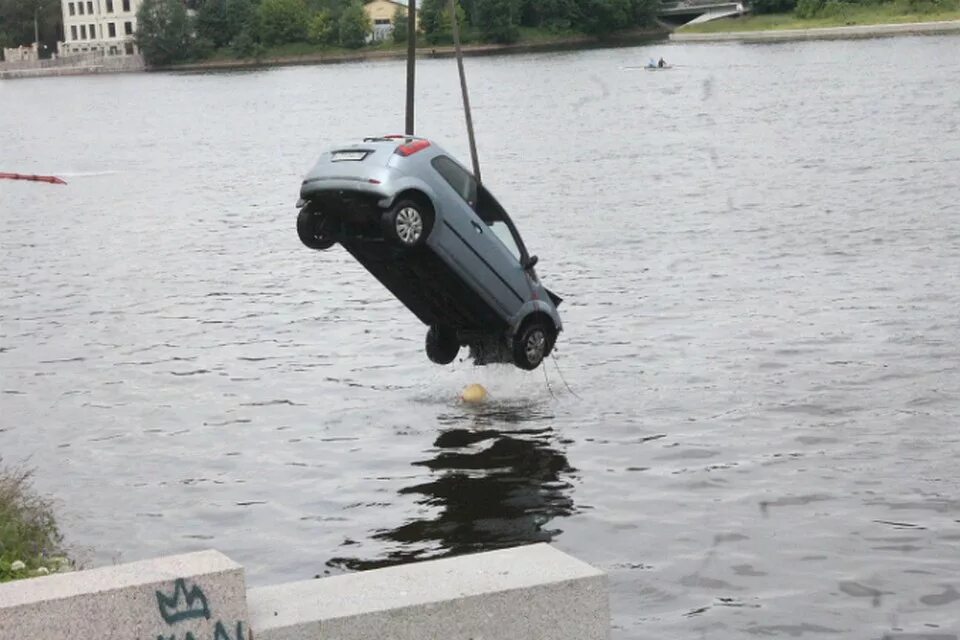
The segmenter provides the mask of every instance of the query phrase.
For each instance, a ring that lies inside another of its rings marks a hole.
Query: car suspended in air
[[[438,145],[424,138],[409,136],[386,136],[369,138],[324,152],[301,183],[297,229],[301,242],[312,249],[325,250],[339,243],[429,328],[426,335],[426,354],[436,364],[450,364],[465,345],[475,363],[508,362],[528,371],[537,368],[550,353],[563,326],[556,308],[562,300],[542,285],[534,268],[538,257],[529,254],[512,220],[488,190]]]

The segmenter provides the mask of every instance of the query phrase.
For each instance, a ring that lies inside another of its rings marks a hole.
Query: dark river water
[[[0,451],[5,463],[33,466],[38,488],[56,496],[67,539],[90,566],[213,547],[245,565],[249,584],[260,585],[545,540],[609,572],[616,639],[844,638],[958,639],[960,630],[960,37],[908,38],[766,45],[690,44],[467,60],[483,176],[520,226],[546,284],[563,296],[565,331],[547,368],[528,373],[504,366],[431,365],[422,352],[425,328],[340,248],[317,254],[300,245],[294,227],[299,180],[321,150],[337,142],[402,130],[402,62],[289,68],[214,75],[143,74],[12,81],[0,83],[0,170],[60,174],[69,185],[0,182],[0,368]],[[418,130],[468,160],[454,61],[425,59],[419,66]],[[485,384],[493,400],[478,408],[457,402],[462,387]],[[637,68],[660,54],[677,67],[664,73]]]

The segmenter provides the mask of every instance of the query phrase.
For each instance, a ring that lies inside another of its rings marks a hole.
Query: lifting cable
[[[456,6],[457,0],[450,0],[449,4],[451,19],[452,32],[458,68],[464,110],[474,175],[478,183],[482,183],[476,146],[469,98],[464,70]]]
[[[451,18],[451,24],[466,123],[472,163],[474,175],[478,183],[482,183],[477,152],[468,92],[465,75],[456,8],[456,0],[450,0],[449,7]],[[405,133],[408,137],[414,135],[414,111],[416,40],[416,0],[407,0],[407,23],[408,27],[407,40]]]

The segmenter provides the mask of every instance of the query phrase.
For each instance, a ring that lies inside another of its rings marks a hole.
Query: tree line
[[[138,43],[149,65],[163,65],[206,57],[216,49],[227,50],[238,57],[259,57],[271,46],[299,43],[357,49],[369,44],[372,26],[360,0],[198,0],[194,17],[189,15],[182,0],[144,0],[138,13]],[[524,27],[559,32],[580,32],[600,36],[619,30],[652,24],[658,0],[457,0],[456,11],[465,42],[513,43],[518,40]],[[427,44],[443,44],[453,41],[449,0],[422,0],[418,3],[420,18],[418,38]],[[393,17],[393,40],[401,42],[407,39],[406,6],[398,6]]]
[[[0,47],[14,47],[31,44],[35,38],[35,24],[39,33],[39,41],[45,52],[56,51],[56,42],[62,39],[62,20],[60,0],[0,0]]]

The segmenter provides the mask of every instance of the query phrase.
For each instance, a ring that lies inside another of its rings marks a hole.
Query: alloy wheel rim
[[[543,358],[546,342],[546,338],[542,330],[535,330],[527,338],[525,346],[525,354],[528,361],[532,364],[538,364]]]
[[[408,245],[412,245],[418,241],[423,231],[423,221],[419,211],[412,207],[406,207],[397,212],[395,225],[397,234],[401,241]]]

